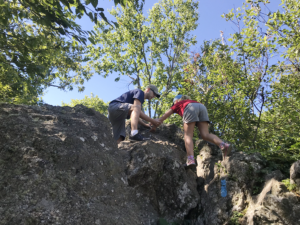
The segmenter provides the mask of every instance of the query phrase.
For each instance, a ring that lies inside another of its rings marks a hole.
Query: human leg
[[[184,132],[184,137],[185,145],[188,157],[189,156],[194,156],[194,154],[193,147],[194,149],[193,140],[193,133],[195,125],[195,122],[191,122],[193,123],[185,123],[183,124]]]
[[[184,129],[184,137],[185,145],[187,153],[187,157],[186,166],[195,166],[194,151],[193,137],[193,133],[195,125],[195,122],[191,122],[193,123],[184,123],[183,127]]]
[[[132,105],[130,111],[129,110],[128,115],[131,119],[131,134],[129,138],[130,140],[135,141],[143,141],[150,140],[150,138],[146,138],[138,132],[138,125],[141,112],[141,107],[136,105]]]
[[[224,160],[226,156],[230,154],[232,149],[232,145],[228,144],[229,143],[224,143],[220,138],[213,134],[210,134],[208,128],[208,122],[204,121],[206,122],[201,121],[203,122],[198,122],[197,125],[198,128],[201,136],[203,139],[209,142],[211,142],[218,146],[219,146],[222,151],[223,158]]]
[[[198,122],[197,125],[198,128],[201,136],[203,139],[209,142],[211,142],[218,146],[223,142],[220,138],[213,134],[210,134],[209,131],[208,126],[208,122],[204,121],[200,122]]]
[[[131,105],[130,111],[129,112],[131,120],[131,128],[132,132],[134,130],[138,130],[138,125],[141,109],[141,107],[136,105]]]
[[[117,144],[118,144],[124,140],[124,138],[123,137],[119,137],[118,141],[117,139]]]
[[[113,136],[115,140],[116,140],[118,144],[125,139],[126,134],[125,127],[125,122],[128,112],[131,107],[131,104],[127,103],[122,103],[116,102],[111,104],[110,104],[108,108],[108,112],[109,116],[108,117],[112,126],[113,132]]]

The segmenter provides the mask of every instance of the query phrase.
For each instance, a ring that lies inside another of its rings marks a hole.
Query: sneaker
[[[193,170],[196,170],[196,164],[194,159],[187,159],[186,164],[184,164],[184,167],[189,168]]]
[[[129,139],[133,141],[143,141],[150,140],[150,138],[146,138],[140,134],[138,133],[133,136],[130,135]]]
[[[224,161],[227,155],[228,156],[231,154],[232,146],[231,144],[225,143],[220,147],[220,148],[222,152],[222,157]]]

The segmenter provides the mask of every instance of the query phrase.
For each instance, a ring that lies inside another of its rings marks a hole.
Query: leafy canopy
[[[89,79],[93,74],[91,70],[84,65],[90,59],[85,56],[86,52],[86,48],[85,43],[89,34],[89,40],[93,43],[92,35],[93,33],[89,31],[83,31],[79,25],[74,22],[75,18],[79,18],[85,14],[89,16],[93,22],[97,23],[97,16],[99,15],[106,20],[102,8],[97,8],[98,0],[85,1],[67,0],[58,1],[42,0],[12,0],[8,1],[0,0],[0,93],[0,101],[15,103],[34,104],[38,103],[44,89],[50,86],[54,86],[64,89],[72,90],[74,86],[78,86],[78,90],[82,92],[84,81]],[[115,4],[121,3],[124,6],[129,3],[133,4],[136,1],[130,1],[115,1]]]
[[[119,26],[117,29],[108,25],[103,21],[97,24],[96,29],[95,42],[100,46],[89,46],[89,54],[88,56],[92,58],[91,65],[97,73],[101,74],[105,77],[114,72],[118,72],[119,77],[114,80],[118,81],[122,75],[129,76],[137,87],[141,89],[149,84],[155,84],[162,93],[162,101],[176,86],[177,80],[181,79],[182,65],[188,56],[188,50],[190,46],[196,43],[195,37],[189,34],[192,30],[196,29],[198,17],[198,3],[192,0],[161,0],[151,8],[147,18],[142,12],[142,7],[112,9],[110,12],[116,19]],[[149,103],[148,109],[150,114],[151,108]]]

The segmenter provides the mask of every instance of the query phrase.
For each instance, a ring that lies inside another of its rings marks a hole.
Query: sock
[[[138,132],[138,130],[132,130],[131,132],[131,136],[133,136],[137,134]]]
[[[194,156],[193,155],[189,155],[187,158],[190,160],[194,160]]]
[[[225,145],[225,142],[222,142],[219,147],[221,148],[219,149],[224,149]]]

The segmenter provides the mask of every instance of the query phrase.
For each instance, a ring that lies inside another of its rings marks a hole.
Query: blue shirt
[[[142,105],[144,102],[144,92],[139,89],[133,89],[135,90],[131,90],[123,94],[119,97],[110,102],[110,103],[117,102],[127,103],[134,104],[134,99],[138,99],[141,103]]]

